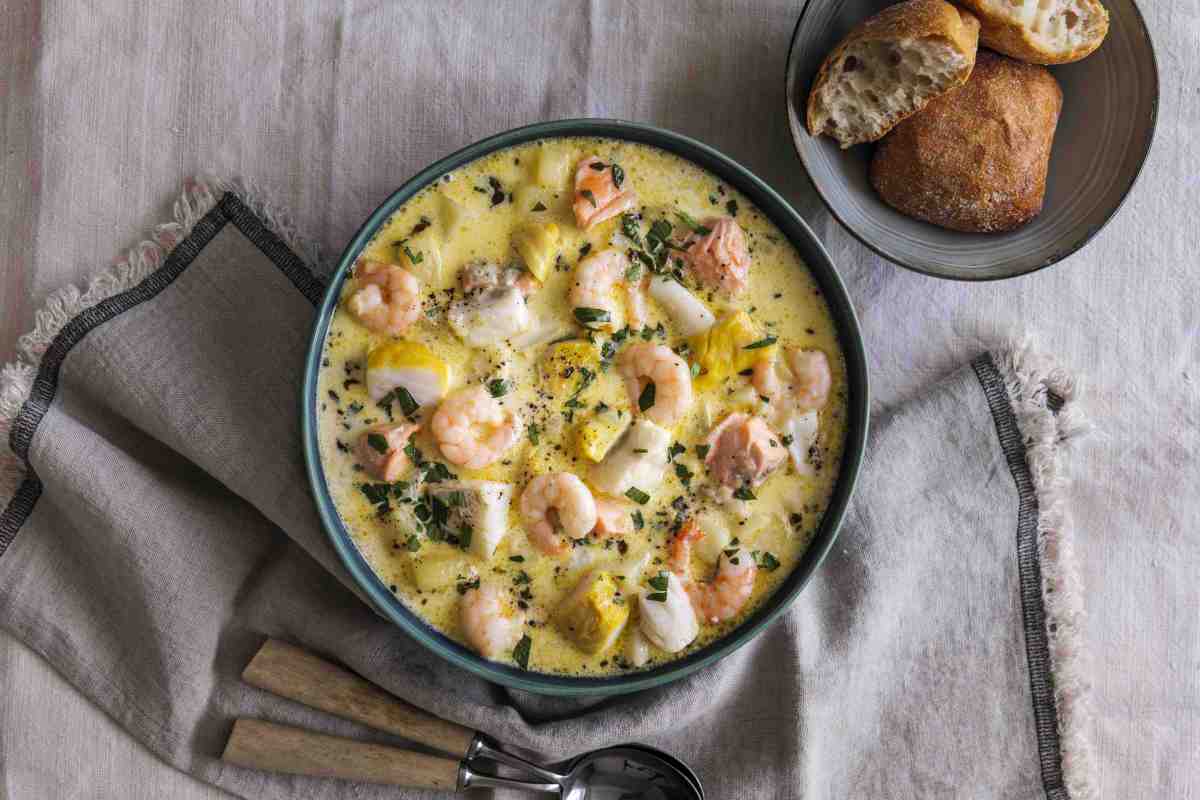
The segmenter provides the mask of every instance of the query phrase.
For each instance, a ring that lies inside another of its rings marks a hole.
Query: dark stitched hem
[[[294,286],[314,305],[319,303],[325,286],[290,249],[234,194],[226,193],[210,211],[194,226],[188,236],[175,247],[162,266],[135,287],[106,299],[78,314],[61,329],[43,355],[29,396],[14,419],[9,438],[9,445],[13,453],[25,463],[27,475],[0,517],[0,557],[2,557],[33,510],[42,491],[42,485],[29,461],[29,449],[37,427],[48,411],[56,393],[61,366],[73,347],[95,328],[157,295],[177,279],[224,226],[231,222],[270,260],[280,269]]]
[[[973,360],[972,365],[986,397],[1000,443],[1018,492],[1017,555],[1024,635],[1043,789],[1047,800],[1070,800],[1063,780],[1061,747],[1058,730],[1058,717],[1054,693],[1043,597],[1038,533],[1039,505],[1026,455],[1026,449],[1003,379],[990,353]]]

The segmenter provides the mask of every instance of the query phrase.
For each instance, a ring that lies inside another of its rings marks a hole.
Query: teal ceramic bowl
[[[677,680],[725,657],[759,633],[785,611],[816,570],[834,542],[862,463],[868,423],[868,378],[865,355],[857,318],[846,290],[826,250],[802,218],[774,190],[735,161],[697,141],[663,129],[616,120],[584,119],[541,123],[505,132],[471,145],[424,169],[399,188],[368,218],[346,248],[321,304],[306,360],[302,400],[303,443],[309,478],[319,514],[331,542],[348,571],[379,612],[417,641],[451,663],[492,682],[540,694],[557,695],[611,694],[647,689]],[[350,269],[368,242],[402,204],[445,174],[494,151],[535,140],[569,136],[614,138],[651,145],[686,158],[710,171],[748,196],[793,243],[821,286],[837,326],[848,369],[848,431],[841,473],[822,525],[795,570],[774,595],[733,633],[676,661],[642,671],[611,677],[570,677],[522,670],[514,666],[488,661],[431,627],[406,607],[376,575],[358,549],[332,502],[317,448],[317,380],[323,345],[342,287]]]

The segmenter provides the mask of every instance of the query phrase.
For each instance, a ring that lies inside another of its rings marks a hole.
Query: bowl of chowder
[[[402,186],[370,217],[349,244],[327,291],[314,329],[303,386],[303,434],[308,471],[321,520],[350,574],[380,613],[446,660],[497,683],[546,694],[631,692],[675,680],[721,658],[760,632],[794,599],[833,543],[861,464],[867,429],[868,381],[862,342],[853,307],[828,255],[804,221],[762,180],[707,145],[659,128],[590,118],[537,124],[488,138],[432,165]]]

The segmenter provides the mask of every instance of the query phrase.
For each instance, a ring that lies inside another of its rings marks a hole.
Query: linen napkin
[[[338,661],[417,706],[553,759],[627,740],[665,748],[696,767],[712,798],[1092,798],[1086,662],[1079,646],[1082,591],[1072,566],[1070,522],[1063,504],[1067,448],[1084,428],[1072,379],[1024,347],[993,348],[899,406],[876,410],[860,486],[833,551],[789,612],[749,644],[716,665],[666,687],[625,696],[569,700],[537,697],[486,683],[439,660],[360,602],[320,528],[307,487],[300,450],[298,400],[303,355],[323,284],[286,221],[249,193],[217,182],[190,183],[175,207],[175,219],[82,293],[69,287],[53,297],[0,379],[0,432],[6,440],[0,497],[0,623],[166,762],[244,798],[341,797],[351,788],[343,782],[268,774],[226,765],[218,758],[235,716],[255,717],[368,740],[390,739],[245,686],[238,675],[266,636],[285,638]],[[421,797],[433,794],[359,785],[354,797]]]

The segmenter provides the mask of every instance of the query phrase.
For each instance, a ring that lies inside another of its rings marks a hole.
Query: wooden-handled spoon
[[[247,684],[455,756],[452,760],[381,745],[363,743],[256,720],[237,719],[222,759],[244,767],[322,777],[332,777],[421,788],[460,790],[476,787],[501,787],[555,794],[564,798],[584,797],[590,784],[614,779],[620,786],[674,787],[671,797],[704,798],[699,779],[684,763],[647,745],[627,744],[602,749],[544,767],[508,752],[485,735],[431,715],[399,699],[367,681],[296,646],[274,639],[266,641],[242,674]],[[528,782],[475,772],[477,758],[503,764],[534,778]]]

